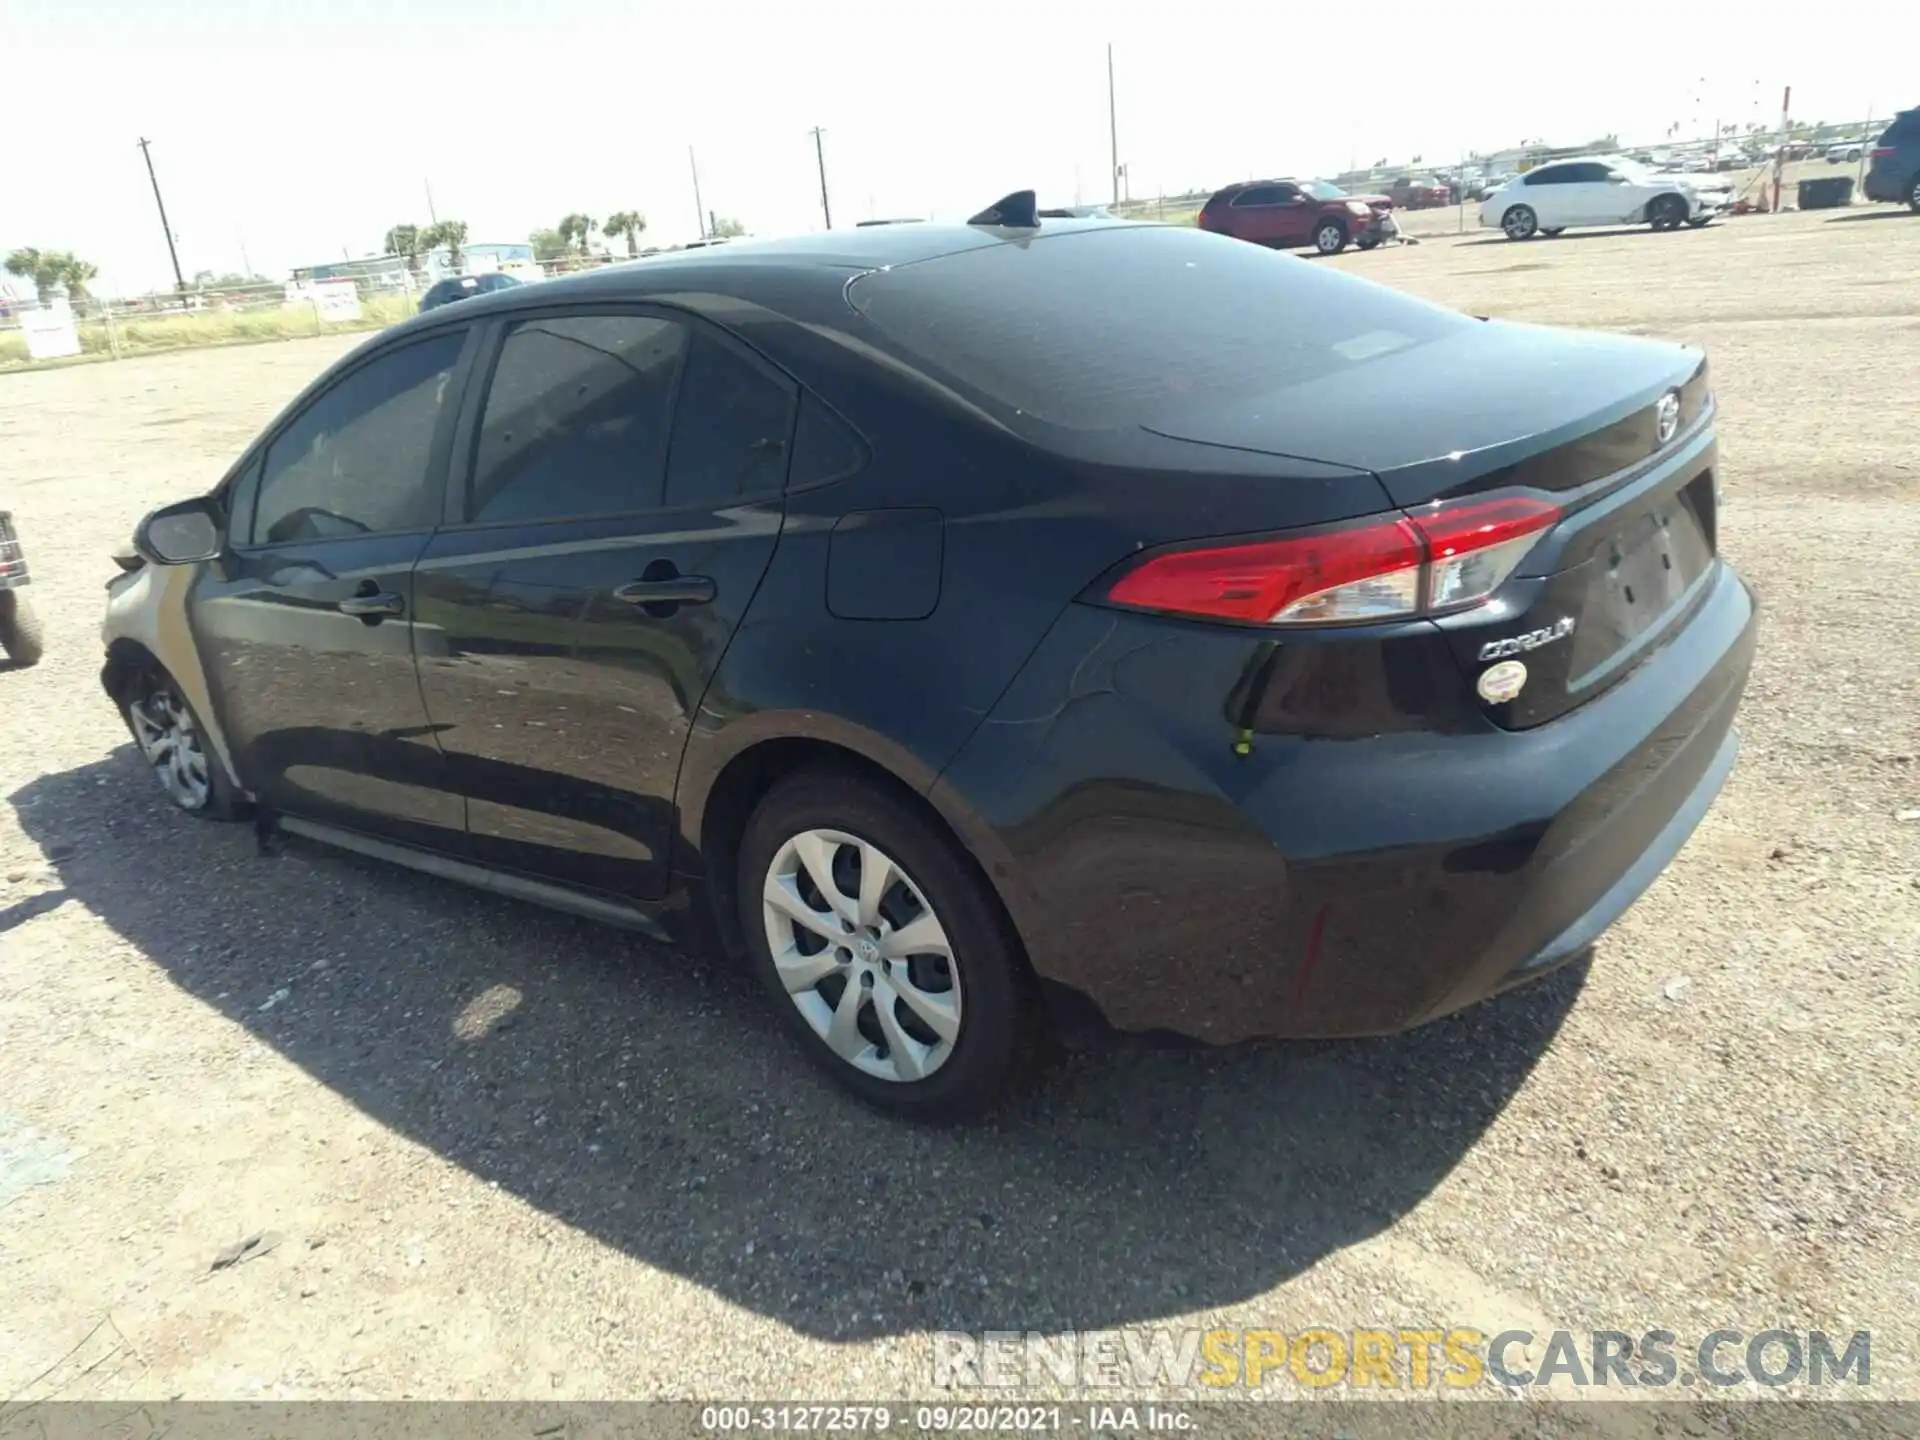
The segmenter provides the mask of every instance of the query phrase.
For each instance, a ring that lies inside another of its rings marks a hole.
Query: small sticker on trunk
[[[1477,690],[1482,699],[1491,704],[1501,704],[1511,701],[1521,692],[1528,678],[1527,666],[1519,660],[1507,660],[1492,666],[1481,675],[1477,684]]]

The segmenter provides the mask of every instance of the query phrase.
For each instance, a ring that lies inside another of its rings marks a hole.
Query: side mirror
[[[210,498],[200,497],[164,507],[153,512],[140,522],[134,534],[134,547],[150,561],[157,564],[184,564],[210,560],[221,552],[223,540],[221,517],[216,503]]]

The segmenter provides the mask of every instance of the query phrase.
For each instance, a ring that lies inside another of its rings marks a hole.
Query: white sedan
[[[1570,227],[1649,223],[1655,230],[1703,225],[1732,206],[1732,187],[1720,176],[1657,173],[1622,157],[1585,157],[1553,162],[1521,174],[1484,198],[1480,210],[1481,225],[1502,230],[1511,240],[1527,240],[1538,234],[1553,236]]]

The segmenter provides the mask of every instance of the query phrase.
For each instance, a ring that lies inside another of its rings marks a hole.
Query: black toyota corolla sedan
[[[892,226],[704,250],[472,299],[391,328],[322,375],[241,455],[211,496],[156,511],[137,532],[145,562],[112,585],[105,682],[169,797],[187,811],[234,815],[511,895],[642,928],[676,927],[751,964],[800,1046],[869,1102],[928,1117],[978,1112],[1015,1084],[1050,1017],[1227,1042],[1250,1036],[1360,1036],[1411,1027],[1541,975],[1582,952],[1656,878],[1709,806],[1735,760],[1733,720],[1754,647],[1754,599],[1717,550],[1714,406],[1702,355],[1667,343],[1476,320],[1334,270],[1189,229],[1040,216],[1016,196],[971,226]]]

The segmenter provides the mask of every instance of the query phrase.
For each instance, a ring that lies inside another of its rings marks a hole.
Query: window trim
[[[442,504],[429,507],[429,514],[443,511],[455,428],[463,409],[480,328],[469,321],[454,321],[380,343],[324,377],[300,396],[251,445],[234,468],[228,496],[226,548],[235,555],[248,556],[314,546],[351,543],[377,536],[429,535],[438,527],[434,522],[399,530],[370,531],[363,535],[252,543],[251,534],[257,514],[257,501],[271,449],[296,422],[341,385],[370,366],[406,348],[460,333],[462,341],[449,384],[449,396],[436,423],[428,457],[426,481],[430,490],[438,488]],[[236,522],[244,510],[249,538],[243,543],[236,534]]]
[[[450,469],[438,530],[468,532],[514,527],[599,523],[641,517],[668,516],[712,510],[714,506],[696,502],[667,507],[663,502],[685,364],[684,354],[669,397],[667,445],[654,504],[626,510],[484,521],[469,519],[466,513],[474,479],[485,406],[508,333],[517,325],[539,320],[607,316],[626,316],[666,320],[682,325],[688,333],[688,354],[695,334],[703,333],[735,353],[794,397],[786,447],[790,468],[794,428],[804,385],[723,327],[679,306],[636,299],[619,301],[534,304],[490,317],[479,328],[485,330],[450,447]],[[788,490],[784,478],[778,487],[741,494],[732,503],[745,506],[783,497]]]
[[[1239,191],[1229,203],[1229,208],[1273,208],[1293,202],[1288,199],[1249,201],[1244,197],[1263,190],[1279,190],[1285,182],[1256,182]],[[1296,193],[1294,198],[1299,198],[1298,187],[1295,187]]]

